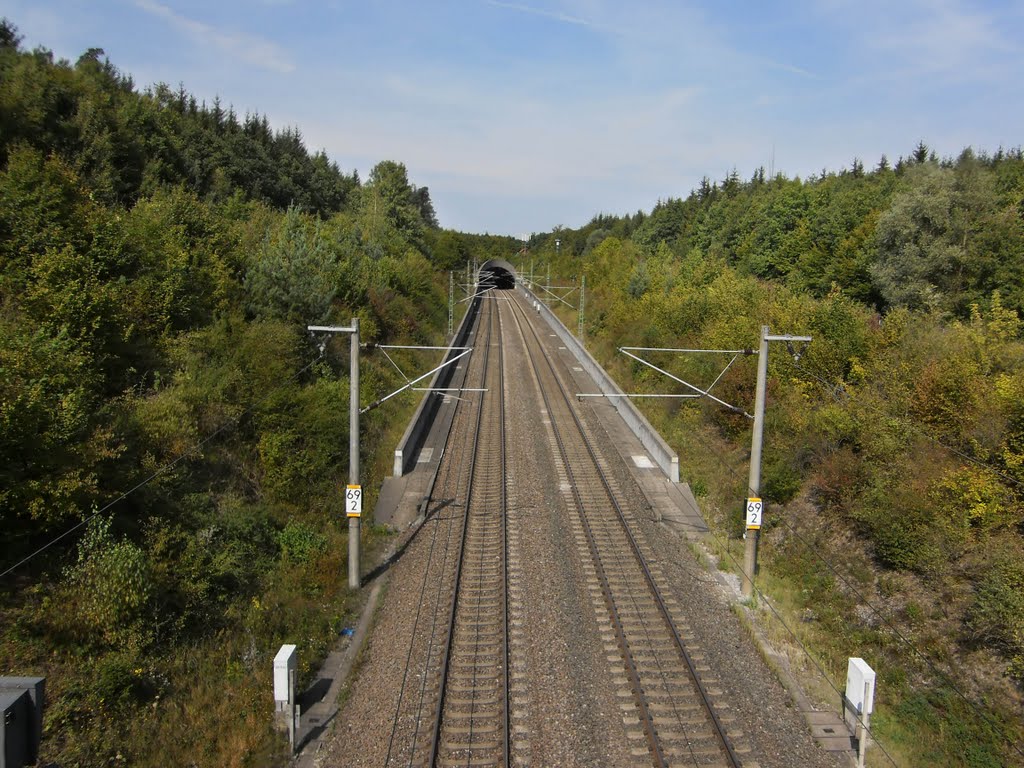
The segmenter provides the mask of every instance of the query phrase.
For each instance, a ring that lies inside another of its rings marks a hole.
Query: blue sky
[[[414,184],[428,187],[442,225],[466,231],[519,234],[583,225],[598,212],[618,214],[650,209],[660,199],[687,195],[705,175],[719,181],[734,168],[746,179],[761,165],[794,176],[848,167],[856,156],[872,167],[884,152],[893,161],[923,140],[941,155],[956,155],[965,146],[991,151],[1024,145],[1024,3],[1014,1],[904,0],[832,0],[773,2],[634,0],[424,0],[0,0],[0,13],[16,23],[28,46],[43,45],[71,61],[89,47],[99,47],[141,87],[160,81],[184,87],[207,102],[217,95],[240,114],[260,110],[276,128],[298,126],[311,150],[322,149],[344,169],[358,169],[362,177],[381,159],[403,161]]]

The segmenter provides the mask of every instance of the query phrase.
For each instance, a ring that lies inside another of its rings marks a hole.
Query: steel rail
[[[455,580],[449,611],[449,622],[440,674],[439,694],[434,716],[429,762],[430,767],[436,765],[441,736],[446,688],[455,628],[457,602],[463,570],[465,553],[465,544],[468,531],[469,510],[478,453],[477,449],[483,412],[483,394],[477,409],[474,437],[474,446],[470,463],[469,480],[466,492],[466,501],[463,512],[464,521]],[[487,342],[484,347],[483,363],[484,379],[485,383],[490,349],[491,317],[488,311]]]
[[[607,496],[616,512],[618,520],[630,544],[631,549],[644,575],[647,586],[685,664],[706,711],[712,722],[715,734],[728,760],[734,768],[740,768],[741,762],[730,741],[710,699],[710,695],[700,678],[695,665],[679,634],[627,520],[625,514],[602,469],[586,429],[571,403],[571,399],[535,329],[529,324],[538,346],[580,435]],[[617,625],[616,632],[636,688],[641,709],[651,720],[643,726],[650,740],[658,741],[652,717],[647,709],[639,683],[638,673],[629,655],[623,629]],[[602,591],[611,611],[615,613],[608,583],[596,551],[596,543],[586,517],[581,515],[591,551],[595,553],[595,567],[601,571]],[[658,744],[652,750],[659,766],[667,764]],[[578,504],[582,504],[577,483],[572,482],[572,490]],[[542,393],[554,429],[554,418],[546,393]],[[555,429],[555,435],[564,457],[565,450],[559,432]],[[539,380],[540,376],[531,355],[531,361]],[[571,466],[566,462],[566,470],[572,475]],[[526,312],[519,307],[525,317]]]
[[[435,549],[442,538],[440,518],[435,521],[430,539],[425,574],[430,574],[433,568],[441,569],[437,579],[433,583],[429,577],[423,578],[406,664],[385,760],[385,766],[391,765],[403,702],[406,696],[408,679],[422,613],[427,603],[428,586],[434,585],[436,596],[431,604],[440,603],[445,584],[445,577],[448,567],[453,529],[458,518],[452,515],[443,532],[444,542],[435,567]],[[457,441],[455,450],[445,450],[443,459],[432,477],[426,496],[424,510],[425,524],[429,514],[429,505],[436,491],[443,464],[445,470],[442,488],[452,490],[452,497],[457,499],[461,482],[466,473],[464,466],[467,440]],[[422,711],[427,684],[427,675],[434,652],[433,639],[437,632],[437,612],[433,612],[429,633],[419,691],[419,704],[415,706],[417,712]],[[416,746],[419,729],[417,725],[409,745],[409,767],[415,762]],[[453,417],[453,424],[461,423],[463,410],[459,407]],[[462,373],[463,383],[469,374],[469,366]],[[470,333],[474,340],[477,334],[475,327]]]
[[[498,546],[501,552],[500,579],[501,584],[500,605],[502,674],[500,712],[500,759],[503,766],[510,765],[509,661],[508,580],[507,493],[505,478],[505,414],[502,382],[504,359],[500,335],[500,316],[496,303],[491,301],[489,306],[486,342],[482,365],[484,383],[496,375],[498,382],[497,391],[498,449],[500,468],[499,502],[498,506],[500,539]],[[473,498],[480,454],[480,438],[485,412],[489,417],[492,413],[485,405],[485,398],[482,393],[476,416],[476,434],[467,487],[462,543],[450,610],[448,632],[440,676],[440,684],[430,754],[430,766],[439,764],[441,747],[444,740],[445,715],[451,666],[459,617],[463,577],[471,578],[466,572],[467,546],[474,509]],[[496,328],[498,333],[496,374],[492,372],[490,349]],[[477,628],[473,647],[479,647],[479,628]],[[472,600],[467,598],[466,610],[473,610]],[[480,616],[478,604],[476,618]],[[471,735],[470,753],[473,748]],[[486,530],[480,534],[486,538]]]
[[[501,435],[501,520],[503,556],[502,577],[504,588],[502,593],[504,628],[504,683],[503,687],[504,703],[503,724],[504,736],[503,757],[505,767],[511,768],[511,719],[510,714],[511,692],[511,625],[509,599],[510,586],[509,579],[509,559],[510,549],[508,531],[507,467],[506,462],[504,363],[504,346],[501,336],[500,309],[495,302],[495,310],[499,318],[499,388]]]
[[[647,705],[637,667],[629,651],[629,647],[622,621],[619,615],[606,573],[603,566],[593,533],[583,512],[584,504],[579,492],[579,487],[575,480],[565,445],[562,436],[554,426],[554,414],[546,388],[541,387],[540,391],[562,459],[565,469],[571,480],[570,486],[577,505],[580,510],[584,529],[594,566],[599,575],[602,593],[606,607],[610,614],[621,656],[626,665],[626,669],[635,698],[641,710],[641,722],[648,745],[659,766],[665,766],[665,758],[661,750],[654,726],[654,717]],[[539,383],[542,379],[541,372],[533,355],[528,352],[527,356]],[[550,365],[536,332],[531,325],[527,323],[534,336],[536,344],[545,360]],[[518,317],[516,319],[522,330],[522,323]],[[525,341],[527,335],[524,331],[523,336]]]

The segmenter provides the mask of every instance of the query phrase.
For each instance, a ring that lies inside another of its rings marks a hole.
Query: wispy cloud
[[[769,59],[759,59],[766,66],[780,71],[801,76],[810,79],[816,80],[820,79],[819,75],[806,69],[790,64]]]
[[[153,15],[166,20],[182,31],[199,44],[213,46],[228,54],[260,68],[284,74],[292,73],[296,68],[284,49],[270,40],[242,33],[217,29],[209,25],[182,15],[155,0],[134,0],[137,7]]]
[[[596,25],[593,22],[583,18],[570,15],[563,13],[525,5],[517,3],[504,2],[501,0],[487,0],[487,4],[496,7],[545,18],[569,24],[587,27],[592,27]]]
[[[892,3],[888,0],[834,0],[819,9],[837,26],[856,31],[855,38],[865,51],[873,51],[877,60],[884,63],[885,71],[881,76],[889,79],[910,80],[928,76],[938,77],[947,82],[985,81],[1003,71],[1008,62],[1020,61],[1021,46],[1007,37],[1002,21],[994,8],[954,0],[915,0],[905,3]]]
[[[1005,51],[1009,47],[991,14],[964,8],[953,2],[929,2],[924,4],[920,11],[910,23],[894,29],[878,38],[879,45],[895,52],[902,52],[917,60],[925,71],[961,71],[975,62],[984,61],[990,52]]]
[[[403,159],[415,173],[446,180],[446,186],[471,185],[477,190],[498,188],[526,196],[536,192],[540,178],[547,193],[571,195],[580,183],[606,187],[628,178],[653,173],[664,183],[669,183],[678,171],[678,159],[704,118],[700,100],[705,90],[698,86],[662,88],[658,91],[623,95],[614,111],[603,96],[564,95],[556,104],[529,89],[489,93],[485,84],[456,83],[427,76],[409,75],[403,79],[387,78],[392,92],[416,95],[389,102],[388,111],[356,98],[345,107],[345,119],[321,112],[321,120],[297,119],[314,146],[338,147],[362,168],[383,158]],[[396,119],[393,110],[403,108],[416,115],[417,131],[405,131],[406,119]],[[601,124],[600,132],[590,129]]]

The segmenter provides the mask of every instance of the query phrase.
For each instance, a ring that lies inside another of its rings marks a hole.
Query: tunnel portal
[[[510,290],[515,287],[516,277],[515,268],[507,261],[500,259],[491,259],[481,265],[479,271],[479,282],[482,289],[488,287],[503,290]]]

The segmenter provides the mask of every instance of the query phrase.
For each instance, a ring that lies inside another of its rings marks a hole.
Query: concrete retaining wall
[[[670,480],[675,483],[679,483],[679,467],[678,456],[667,444],[628,398],[619,396],[608,398],[609,403],[614,406],[630,429]],[[573,334],[568,330],[557,316],[546,305],[524,286],[519,286],[519,290],[526,296],[531,305],[535,303],[539,304],[539,312],[586,372],[593,378],[601,393],[622,395],[622,391]]]
[[[443,399],[440,393],[426,392],[411,420],[394,454],[393,476],[400,477],[414,467],[420,449],[424,442]],[[465,346],[480,306],[481,296],[476,296],[472,300],[442,361],[448,361],[459,353],[453,348]],[[428,387],[432,389],[452,386],[458,364],[453,364],[440,369],[432,378]]]

